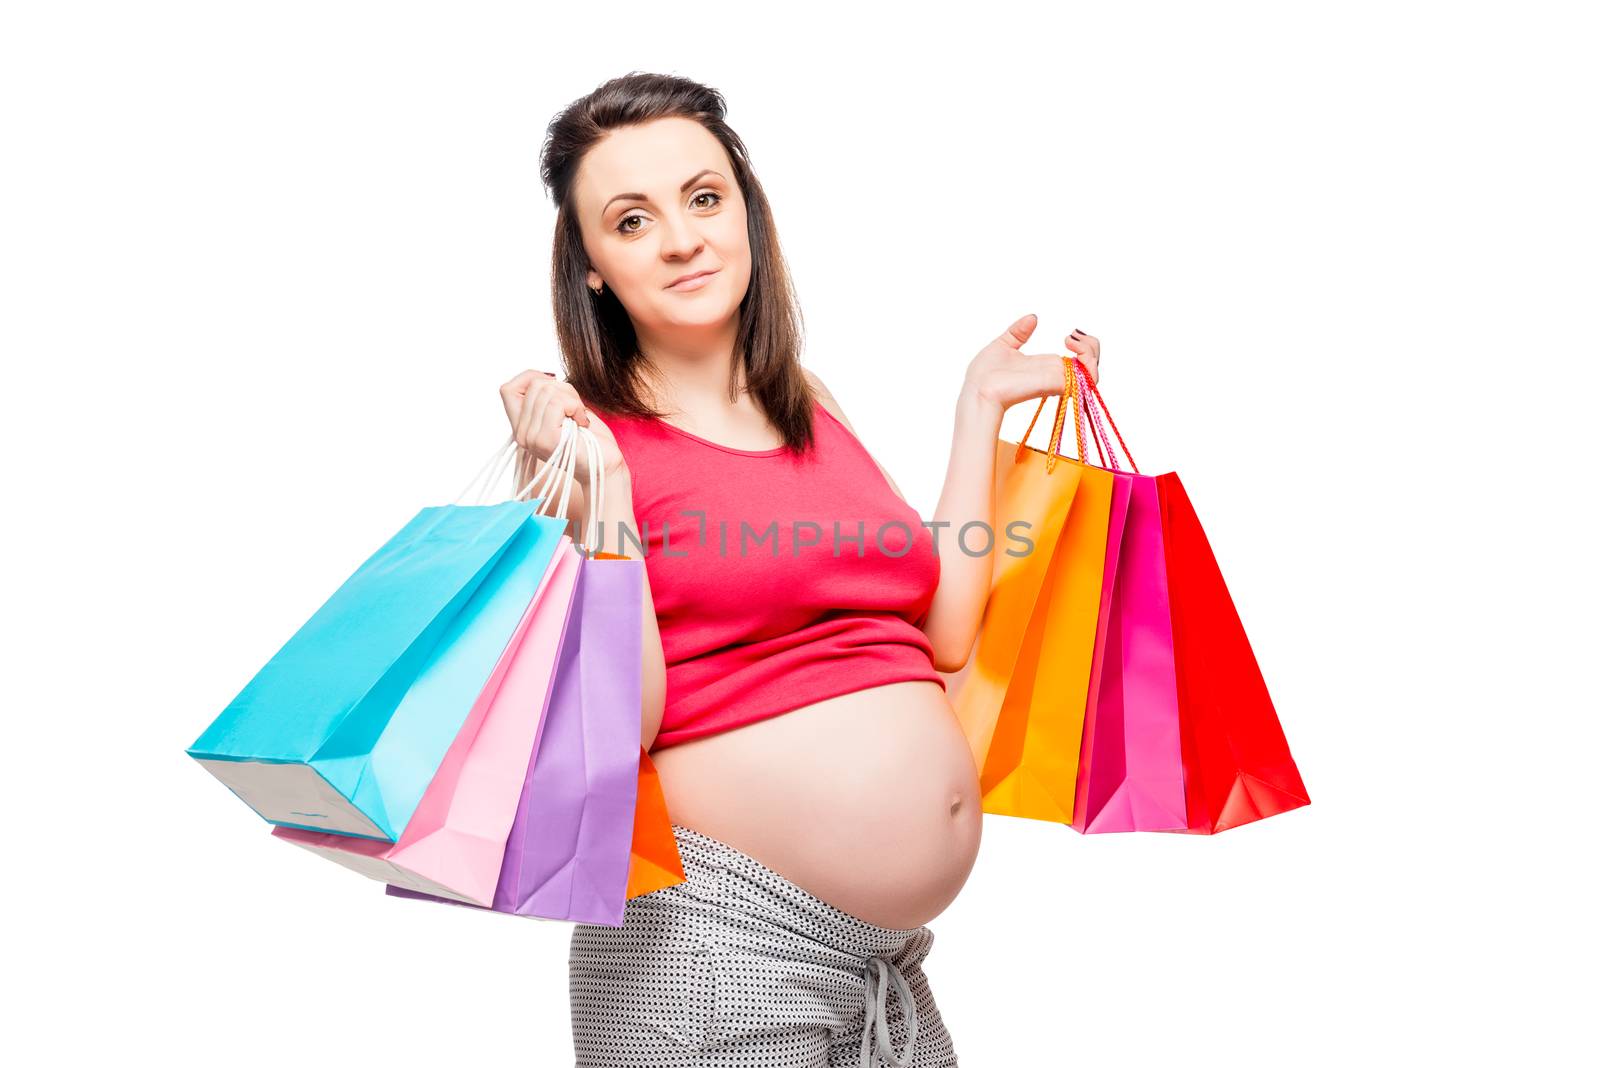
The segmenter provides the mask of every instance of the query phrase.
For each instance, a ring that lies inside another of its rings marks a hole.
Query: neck
[[[639,334],[639,349],[646,366],[653,393],[651,400],[656,407],[672,412],[729,408],[730,383],[743,381],[734,350],[738,324],[736,317],[723,326],[696,333],[675,333],[669,336]],[[731,406],[740,406],[743,396],[738,399]]]

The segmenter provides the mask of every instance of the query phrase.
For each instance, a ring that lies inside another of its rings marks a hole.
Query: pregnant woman
[[[552,293],[566,377],[526,370],[500,388],[521,454],[519,486],[552,454],[565,416],[594,432],[602,447],[601,548],[646,561],[641,738],[660,774],[688,881],[629,901],[624,926],[575,925],[569,959],[573,1039],[579,1066],[946,1066],[958,1061],[921,966],[934,939],[925,924],[951,904],[980,848],[981,807],[974,761],[948,699],[945,675],[961,670],[973,647],[993,573],[993,552],[1019,548],[990,526],[995,444],[1006,407],[1065,388],[1062,356],[1020,352],[1037,320],[1022,318],[971,359],[956,402],[950,457],[935,520],[925,523],[860,443],[835,398],[799,361],[799,321],[769,204],[715,90],[680,77],[633,74],[606,83],[564,110],[549,126],[541,172],[557,206]],[[579,531],[587,517],[587,455],[580,448],[569,510]],[[1098,378],[1098,341],[1077,332],[1065,343]],[[864,300],[875,287],[870,266],[851,259]]]

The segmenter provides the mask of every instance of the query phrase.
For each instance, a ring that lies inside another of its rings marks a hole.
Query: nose
[[[696,231],[693,222],[677,216],[670,216],[662,222],[662,254],[675,258],[688,259],[701,248],[703,242]]]
[[[873,1068],[874,1053],[892,1068],[908,1068],[914,1053],[918,1025],[915,1002],[908,985],[896,964],[881,957],[874,956],[868,959],[866,969],[866,1005],[860,1052],[860,1068]],[[908,1030],[904,1051],[897,1053],[894,1049],[887,1022],[887,992],[891,980],[896,988]]]

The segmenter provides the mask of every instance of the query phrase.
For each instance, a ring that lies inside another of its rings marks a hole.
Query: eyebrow
[[[647,194],[636,192],[618,194],[606,202],[602,209],[602,217],[612,204],[618,200],[648,201]],[[709,174],[714,174],[726,181],[725,177],[715,170],[708,168],[699,172],[684,182],[680,187],[680,193],[685,192],[703,177]]]

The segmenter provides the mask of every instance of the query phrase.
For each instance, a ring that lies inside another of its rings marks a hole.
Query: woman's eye
[[[628,224],[634,220],[642,221],[644,216],[636,214],[630,214],[619,219],[615,228],[619,233],[630,234],[638,232],[637,228],[629,228]],[[723,198],[722,194],[709,190],[704,190],[696,194],[691,200],[691,204],[697,202],[704,197],[714,198],[708,207],[721,202]]]

